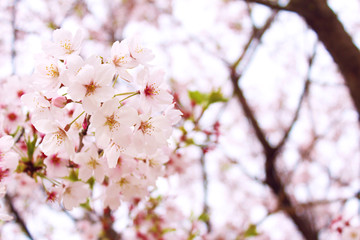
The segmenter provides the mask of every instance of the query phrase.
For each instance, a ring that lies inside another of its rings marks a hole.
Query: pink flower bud
[[[68,102],[66,97],[62,96],[58,97],[52,100],[52,104],[56,107],[60,108],[64,108]]]

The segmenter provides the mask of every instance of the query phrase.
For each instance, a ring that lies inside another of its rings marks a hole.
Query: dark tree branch
[[[20,227],[21,229],[27,237],[31,240],[33,240],[34,239],[31,234],[28,228],[27,227],[25,222],[15,207],[13,203],[13,198],[8,194],[6,194],[5,197],[5,199],[10,208],[10,210],[14,216],[16,222]]]
[[[241,0],[248,3],[256,3],[272,8],[274,10],[288,10],[288,8],[286,7],[281,6],[273,1],[269,0]]]
[[[276,168],[276,159],[279,153],[280,148],[274,148],[267,140],[264,132],[261,128],[239,85],[239,80],[242,74],[238,74],[236,69],[246,53],[243,53],[235,63],[229,67],[230,71],[230,77],[234,90],[234,94],[238,99],[245,114],[255,132],[255,134],[263,149],[265,157],[265,183],[272,189],[273,193],[277,196],[280,208],[283,209],[293,222],[304,237],[308,240],[318,240],[318,232],[315,228],[311,216],[302,210],[296,211],[296,207],[296,203],[292,202],[285,189],[285,186],[280,177]],[[285,144],[293,124],[291,124],[287,134],[285,133],[281,146]],[[268,29],[272,20],[259,37],[258,41],[264,33],[266,29]],[[304,92],[307,93],[308,84],[306,82]],[[254,40],[255,38],[251,35],[249,42]],[[295,113],[294,122],[296,121],[298,113]],[[245,51],[248,51],[249,47],[245,47]],[[246,45],[250,47],[251,43]],[[295,209],[291,211],[288,209]]]
[[[343,76],[348,87],[357,112],[360,114],[360,52],[354,43],[350,35],[346,31],[344,27],[325,0],[292,0],[288,6],[291,9],[296,12],[305,19],[306,23],[315,31],[319,39],[324,45],[339,68]]]
[[[360,119],[360,51],[354,43],[351,37],[347,32],[337,16],[328,5],[326,0],[291,0],[289,4],[285,7],[282,7],[275,3],[265,0],[242,0],[246,2],[258,3],[269,7],[273,9],[293,11],[300,15],[306,22],[316,33],[319,39],[324,45],[339,68],[349,89],[349,91],[355,107],[359,115],[359,121]]]

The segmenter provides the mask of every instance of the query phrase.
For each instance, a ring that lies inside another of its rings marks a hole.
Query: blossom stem
[[[128,92],[116,94],[115,93],[114,97],[120,96],[127,95],[139,94],[139,92],[137,91],[135,92]]]
[[[120,104],[127,99],[136,95],[140,94],[140,92],[138,91],[136,92],[135,92],[130,95],[119,101]]]
[[[84,110],[83,112],[76,117],[73,121],[65,126],[64,130],[67,131],[70,129],[71,125],[81,117],[85,112]]]
[[[115,77],[114,76],[114,81],[112,87],[114,88],[116,83],[119,76],[117,73]]]

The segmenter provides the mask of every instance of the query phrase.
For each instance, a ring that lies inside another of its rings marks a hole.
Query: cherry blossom
[[[96,129],[95,132],[96,142],[98,146],[103,148],[107,147],[111,140],[115,141],[115,143],[122,147],[128,147],[132,133],[132,127],[139,123],[139,119],[137,111],[133,108],[128,106],[120,106],[119,101],[115,98],[104,103],[101,107],[93,116],[91,124]]]
[[[48,54],[56,58],[62,59],[66,59],[68,56],[79,53],[84,36],[82,31],[80,30],[79,29],[73,37],[70,31],[63,29],[56,29],[53,33],[53,41],[51,42],[44,42],[43,46],[43,50]]]
[[[98,157],[100,156],[99,155],[94,145],[91,145],[85,149],[83,152],[77,153],[74,158],[74,162],[79,164],[79,178],[86,182],[90,177],[94,176],[95,180],[100,183],[102,182],[105,176],[105,172],[104,168],[103,159]]]
[[[132,147],[136,152],[143,153],[151,154],[155,153],[158,148],[167,144],[167,140],[170,136],[172,132],[172,128],[170,123],[163,115],[153,116],[144,113],[139,116],[141,120],[139,124],[135,126],[135,128]]]
[[[70,182],[63,187],[63,190],[61,194],[62,198],[62,202],[65,208],[65,209],[70,210],[77,206],[81,203],[85,203],[87,198],[90,196],[90,190],[88,185],[80,181],[76,181],[78,182]]]
[[[341,235],[343,240],[360,240],[360,227],[348,226],[346,228],[345,226]]]
[[[95,67],[90,65],[86,65],[82,67],[69,88],[69,94],[74,101],[82,101],[82,104],[85,111],[90,114],[94,113],[100,105],[100,103],[108,100],[112,97],[114,92],[112,87],[110,85],[114,74],[111,68],[107,65],[103,65],[99,66],[95,69]]]
[[[143,47],[139,42],[139,40],[136,36],[129,41],[129,46],[130,56],[134,59],[140,64],[145,65],[147,65],[148,62],[154,59],[155,56],[154,55],[150,49]]]
[[[132,76],[127,72],[127,69],[130,69],[135,67],[139,64],[131,57],[127,41],[124,40],[120,42],[118,41],[114,42],[111,49],[111,58],[110,63],[113,65],[120,77],[127,81],[131,81],[132,80]]]
[[[172,96],[162,83],[164,78],[164,72],[160,70],[154,72],[150,72],[148,68],[146,68],[139,73],[137,78],[137,82],[140,86],[140,91],[141,107],[145,110],[143,111],[156,110],[154,111],[162,110],[169,105],[171,105],[173,100]]]
[[[66,132],[60,125],[58,122],[54,122],[49,120],[39,120],[33,123],[36,129],[41,132],[45,134],[45,136],[41,144],[42,150],[46,155],[50,155],[59,153],[63,151],[71,158],[75,152],[73,144]]]
[[[8,135],[7,135],[0,138],[0,167],[4,169],[8,169],[8,171],[12,172],[16,169],[18,162],[19,159],[19,155],[11,150],[12,146],[14,145],[14,141],[12,137]]]

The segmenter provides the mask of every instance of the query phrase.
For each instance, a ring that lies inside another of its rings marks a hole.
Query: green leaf
[[[221,91],[221,88],[218,89],[213,91],[209,93],[202,93],[198,91],[190,91],[188,92],[190,99],[199,105],[202,105],[204,109],[206,109],[212,104],[218,102],[224,102],[228,101],[228,99],[224,97]]]
[[[162,235],[166,234],[167,233],[176,231],[176,229],[174,228],[166,228],[162,230]]]
[[[90,205],[90,202],[88,198],[87,201],[85,203],[81,203],[80,206],[85,209],[89,211],[93,210],[92,209]]]
[[[209,98],[208,105],[209,105],[213,103],[220,102],[227,102],[228,100],[228,99],[224,97],[222,93],[220,87],[218,90],[214,91],[211,92]]]
[[[203,212],[198,218],[198,220],[205,222],[209,221],[209,215],[207,213]]]
[[[95,179],[96,178],[92,177],[91,178],[90,177],[86,183],[88,183],[90,187],[90,188],[92,191],[95,183]]]
[[[191,100],[195,102],[195,103],[200,105],[201,104],[208,101],[208,94],[201,93],[198,91],[189,91],[188,93]]]
[[[66,178],[73,182],[80,181],[80,179],[78,177],[78,171],[77,171],[73,169],[70,171],[70,173],[68,177],[66,177]]]
[[[25,141],[27,147],[28,161],[32,161],[33,159],[33,155],[36,148],[37,140],[37,135],[35,134],[33,139],[31,142],[30,138],[26,140]]]
[[[248,228],[245,232],[244,236],[247,237],[253,237],[259,235],[259,233],[257,231],[257,226],[253,224],[250,224]]]

